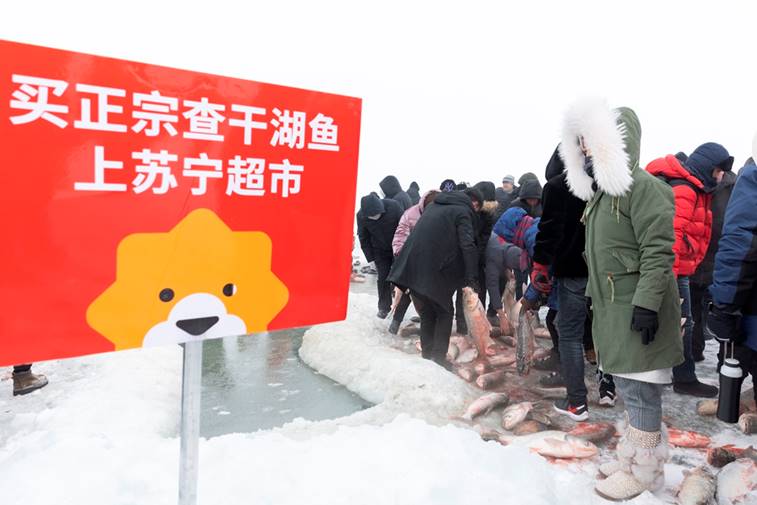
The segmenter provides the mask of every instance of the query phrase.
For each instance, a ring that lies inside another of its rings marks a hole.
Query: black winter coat
[[[585,227],[581,220],[585,207],[585,202],[571,193],[567,185],[563,162],[559,155],[558,146],[547,165],[546,172],[547,183],[543,189],[542,200],[543,210],[535,242],[533,261],[552,266],[555,277],[588,277],[588,269],[583,256],[585,245]]]
[[[484,267],[486,259],[486,248],[495,223],[494,215],[486,212],[480,212],[476,214],[476,219],[474,222],[476,226],[476,243],[479,255],[479,266],[482,271]]]
[[[358,232],[358,236],[361,248],[368,262],[374,261],[377,256],[389,257],[393,257],[392,241],[403,211],[400,206],[396,201],[386,198],[381,201],[384,207],[384,212],[378,220],[372,220],[363,215],[363,210],[359,211],[356,216]]]
[[[431,299],[443,307],[448,306],[455,291],[463,286],[466,280],[478,278],[478,252],[475,241],[475,213],[469,197],[461,192],[440,193],[433,203],[426,208],[393,264],[388,280],[403,289],[409,289]]]
[[[398,180],[395,176],[390,175],[384,178],[379,184],[379,185],[385,196],[385,197],[393,200],[400,204],[403,212],[413,205],[410,197],[402,188]]]
[[[498,203],[498,207],[494,217],[495,223],[501,216],[509,207],[512,202],[517,198],[518,194],[518,187],[514,188],[510,193],[506,193],[502,187],[497,187],[495,191],[495,198]]]
[[[704,258],[690,279],[692,283],[705,286],[712,284],[715,259],[725,217],[725,212],[736,181],[736,174],[730,171],[724,173],[722,181],[713,192],[711,205],[712,217],[712,232],[710,242]]]

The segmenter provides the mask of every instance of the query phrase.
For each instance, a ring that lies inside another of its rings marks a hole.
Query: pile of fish
[[[750,458],[741,458],[728,463],[716,475],[705,467],[701,466],[689,471],[684,471],[684,479],[678,491],[677,498],[678,503],[682,505],[709,505],[716,497],[718,505],[757,505],[757,462]]]

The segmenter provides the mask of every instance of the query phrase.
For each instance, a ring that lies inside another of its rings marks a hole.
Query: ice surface
[[[495,442],[483,442],[472,425],[456,419],[470,402],[483,393],[429,361],[395,348],[398,340],[385,333],[387,322],[375,318],[376,297],[368,294],[352,294],[347,321],[313,328],[306,333],[299,355],[321,373],[345,385],[376,405],[346,417],[322,421],[296,420],[277,429],[219,436],[200,442],[199,503],[328,504],[456,504],[517,503],[522,504],[605,503],[592,492],[597,460],[568,465],[555,465],[521,447],[505,447]],[[157,504],[176,503],[179,443],[176,436],[179,416],[181,356],[179,347],[168,346],[36,364],[34,368],[52,379],[46,388],[25,397],[11,398],[9,380],[0,382],[0,493],[4,503],[48,504]],[[672,502],[673,485],[680,482],[682,470],[704,460],[700,451],[676,449],[666,470],[668,489],[658,497],[647,493],[629,503],[637,504]],[[709,419],[704,426],[719,426],[718,442],[730,441],[742,446],[755,440]],[[679,398],[674,408],[693,412],[695,400]],[[496,412],[476,422],[487,427],[497,427],[499,418]],[[296,390],[284,383],[275,389],[296,398]],[[620,408],[603,411],[604,416],[620,415]],[[229,412],[216,404],[217,416]]]

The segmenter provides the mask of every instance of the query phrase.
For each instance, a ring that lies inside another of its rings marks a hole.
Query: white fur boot
[[[601,464],[598,469],[600,474],[604,477],[608,477],[622,469],[617,459],[614,460]],[[617,432],[620,436],[622,438],[626,437],[629,426],[629,419],[628,412],[624,412],[624,416],[617,422],[616,427]]]
[[[668,458],[667,432],[646,432],[629,427],[627,434],[621,438],[617,446],[618,469],[606,479],[598,481],[595,487],[596,492],[604,498],[615,501],[628,500],[637,496],[647,490],[653,492],[662,488],[664,484],[664,465]]]

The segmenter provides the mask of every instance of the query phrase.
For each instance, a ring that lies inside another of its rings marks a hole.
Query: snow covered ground
[[[375,295],[352,293],[347,321],[313,328],[306,333],[299,354],[305,362],[376,405],[346,417],[322,421],[296,420],[274,430],[224,435],[201,441],[199,503],[326,504],[458,504],[517,503],[522,504],[603,503],[591,490],[597,462],[558,467],[523,448],[482,441],[471,425],[454,419],[482,392],[435,365],[399,349],[385,331],[386,322],[375,319]],[[25,397],[12,398],[10,380],[0,381],[0,494],[3,503],[48,504],[159,504],[176,502],[181,354],[179,347],[161,347],[36,364],[34,369],[50,376],[50,386]],[[687,458],[702,457],[685,453],[667,469],[670,482],[678,482]],[[632,502],[638,505],[661,503],[660,499],[646,493]],[[729,431],[727,438],[744,446],[747,440]],[[499,423],[494,413],[480,423],[493,426]],[[668,491],[660,496],[664,502],[672,499]]]

